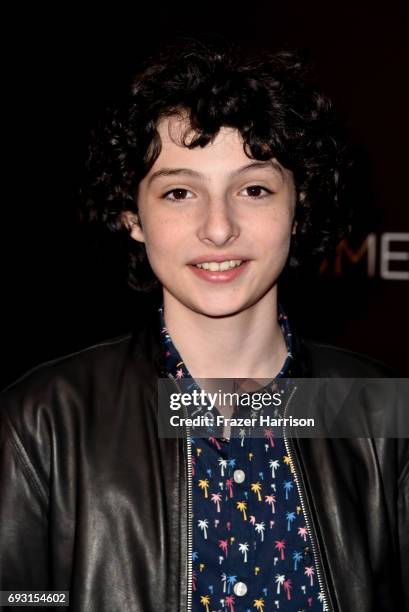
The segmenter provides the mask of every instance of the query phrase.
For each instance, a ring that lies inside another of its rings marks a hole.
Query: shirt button
[[[234,471],[233,476],[234,481],[239,484],[245,481],[245,472],[242,470],[238,469]]]
[[[234,593],[238,596],[244,596],[247,592],[247,586],[245,583],[241,582],[237,582],[234,586],[233,589]]]

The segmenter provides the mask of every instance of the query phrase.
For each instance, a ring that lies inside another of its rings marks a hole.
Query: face
[[[190,150],[181,144],[181,136],[186,130],[186,120],[175,116],[161,121],[158,128],[162,143],[161,154],[139,185],[137,196],[138,206],[138,217],[127,216],[132,238],[145,243],[148,258],[153,270],[163,287],[165,308],[173,304],[210,317],[230,316],[254,307],[263,299],[276,299],[276,283],[287,259],[295,209],[295,190],[292,174],[274,160],[263,162],[251,159],[244,153],[241,134],[233,128],[221,128],[214,141],[203,148],[198,147]]]

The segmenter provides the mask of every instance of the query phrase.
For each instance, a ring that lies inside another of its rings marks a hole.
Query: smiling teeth
[[[228,260],[219,263],[215,262],[207,262],[201,263],[196,265],[196,267],[200,268],[214,272],[221,271],[225,271],[237,267],[241,264],[243,260]]]

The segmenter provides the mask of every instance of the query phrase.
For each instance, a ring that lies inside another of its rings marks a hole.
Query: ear
[[[143,231],[142,226],[140,222],[139,216],[135,213],[130,211],[124,211],[122,214],[122,221],[125,226],[128,230],[130,234],[131,238],[139,242],[145,242],[144,234]]]

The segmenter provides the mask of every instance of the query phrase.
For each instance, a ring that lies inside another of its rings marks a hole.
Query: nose
[[[222,246],[235,241],[240,233],[238,222],[235,213],[233,203],[229,202],[227,198],[218,198],[212,197],[206,203],[205,209],[199,227],[198,235],[200,240],[208,244],[212,244],[216,246]]]

